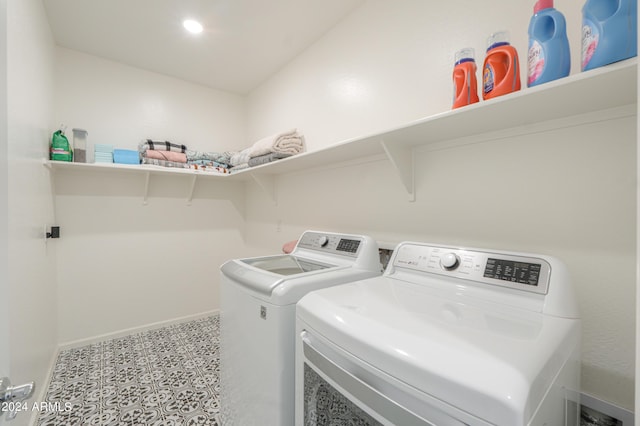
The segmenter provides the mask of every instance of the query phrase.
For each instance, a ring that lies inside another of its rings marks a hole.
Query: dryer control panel
[[[541,294],[547,294],[552,266],[544,259],[515,253],[482,251],[449,247],[442,247],[408,243],[404,243],[399,246],[393,263],[394,267],[405,268],[431,274],[443,275],[468,280]]]
[[[298,247],[313,250],[352,257],[357,257],[361,246],[363,244],[363,240],[357,236],[328,233],[324,233],[312,231],[306,231],[301,237],[297,244]]]

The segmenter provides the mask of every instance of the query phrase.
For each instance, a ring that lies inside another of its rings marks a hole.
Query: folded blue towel
[[[100,152],[103,153],[112,153],[114,149],[113,145],[107,144],[95,144],[94,147],[94,149],[96,153]]]
[[[94,155],[95,162],[98,163],[113,163],[113,153],[97,152]]]

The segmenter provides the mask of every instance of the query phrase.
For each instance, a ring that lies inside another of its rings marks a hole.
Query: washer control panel
[[[531,292],[541,294],[546,294],[548,290],[551,268],[548,262],[543,259],[514,253],[494,252],[445,247],[440,247],[409,243],[404,243],[398,247],[393,263],[394,267],[405,268],[431,274],[436,274]]]
[[[342,255],[356,258],[363,243],[363,239],[356,236],[327,233],[323,233],[312,231],[306,231],[297,243],[298,247],[329,253]]]

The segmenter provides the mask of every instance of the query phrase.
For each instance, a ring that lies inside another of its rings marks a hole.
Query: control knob
[[[318,242],[320,246],[321,247],[325,247],[328,243],[329,242],[328,237],[323,235],[319,237]]]
[[[452,270],[456,269],[459,265],[459,259],[457,255],[454,253],[450,252],[442,255],[441,255],[440,259],[440,263],[444,270]]]

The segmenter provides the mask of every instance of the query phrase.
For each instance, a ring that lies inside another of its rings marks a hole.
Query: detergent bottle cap
[[[455,65],[466,62],[475,62],[475,50],[472,48],[465,48],[458,50],[455,54]]]
[[[487,40],[487,51],[497,47],[505,45],[509,45],[509,31],[499,31],[501,32],[496,32],[491,35]]]
[[[554,7],[554,3],[553,0],[537,0],[534,6],[534,14],[536,14],[542,10],[552,8]]]

